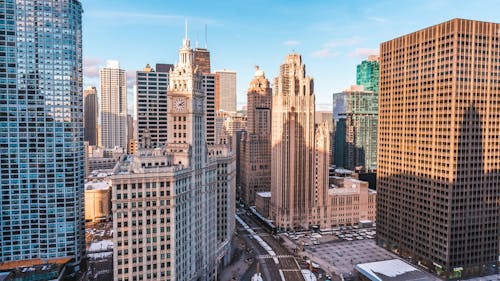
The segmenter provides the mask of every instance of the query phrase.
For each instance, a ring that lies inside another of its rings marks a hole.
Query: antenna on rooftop
[[[205,24],[205,48],[209,48],[207,46],[207,24]]]
[[[185,20],[185,39],[188,39],[188,21],[186,17]]]

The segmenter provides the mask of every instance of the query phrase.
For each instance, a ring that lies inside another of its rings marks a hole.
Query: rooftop
[[[257,195],[261,197],[271,197],[271,192],[257,192]]]
[[[355,265],[355,269],[370,280],[375,281],[426,281],[441,280],[428,273],[423,271],[399,259],[394,259],[390,260],[380,261],[375,262],[360,264]]]
[[[85,190],[105,190],[109,189],[110,185],[110,182],[108,181],[93,181],[85,183]]]

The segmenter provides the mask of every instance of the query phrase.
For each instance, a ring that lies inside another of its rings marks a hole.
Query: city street
[[[252,253],[254,265],[253,263],[246,273],[235,280],[249,280],[257,270],[256,264],[259,264],[258,268],[262,274],[262,278],[266,281],[277,281],[281,280],[292,281],[303,281],[304,279],[300,270],[303,268],[307,268],[304,263],[302,266],[297,259],[283,246],[279,242],[268,230],[263,228],[257,220],[252,216],[244,214],[239,214],[240,218],[268,244],[276,254],[279,262],[277,265],[273,258],[242,226],[241,224],[237,223],[237,231],[239,238],[241,238]],[[232,280],[230,279],[222,279],[223,277],[228,278],[224,271],[221,276],[221,281]]]

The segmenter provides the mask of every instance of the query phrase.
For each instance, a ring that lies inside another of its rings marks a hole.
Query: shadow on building
[[[498,272],[499,230],[499,172],[490,170],[488,163],[494,156],[486,155],[488,161],[485,161],[483,138],[482,118],[475,106],[471,105],[464,113],[457,137],[455,148],[451,145],[449,154],[445,156],[434,154],[435,165],[443,170],[449,169],[454,178],[450,180],[446,174],[434,172],[434,176],[426,176],[415,172],[384,176],[378,170],[377,187],[377,243],[414,263],[418,264],[447,279],[455,279],[492,274]],[[402,157],[411,161],[420,161],[415,149],[400,153]],[[443,159],[440,165],[438,159]],[[450,170],[449,165],[455,165]],[[407,165],[404,161],[401,165]]]

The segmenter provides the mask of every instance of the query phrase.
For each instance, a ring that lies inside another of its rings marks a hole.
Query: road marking
[[[260,255],[256,257],[259,259],[265,259],[282,258],[294,258],[294,256],[290,255]]]
[[[281,279],[283,280],[281,281],[286,281],[285,277],[284,276],[283,271],[280,269],[279,271]]]

